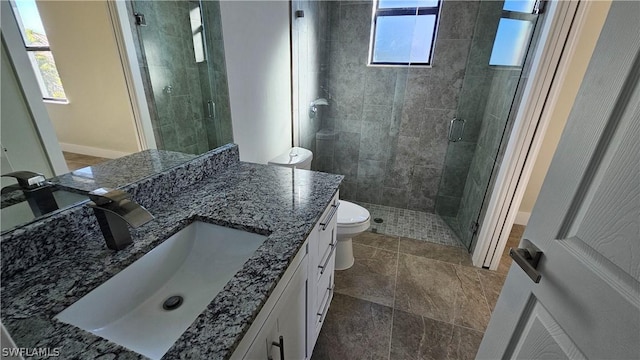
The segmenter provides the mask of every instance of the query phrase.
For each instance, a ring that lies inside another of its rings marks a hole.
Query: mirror
[[[153,134],[158,151],[152,157],[144,151],[140,157],[130,157],[144,147],[140,127],[135,118],[121,56],[122,49],[113,37],[117,8],[106,2],[36,2],[32,0],[21,0],[3,3],[3,20],[16,28],[11,42],[11,31],[3,23],[2,60],[2,174],[20,170],[28,170],[44,174],[48,180],[59,211],[87,200],[82,194],[100,187],[120,187],[182,163],[198,155],[233,141],[219,1],[127,1],[126,6],[131,25],[128,30],[133,37],[134,49],[126,48],[130,53],[135,52],[149,109]],[[37,219],[42,215],[26,198],[22,190],[15,190],[2,193],[2,232]],[[50,131],[44,131],[29,104],[43,98]],[[24,67],[35,74],[39,87],[35,92],[26,91]],[[46,144],[52,140],[59,144],[64,154],[52,154]],[[55,173],[65,173],[53,163],[56,157],[72,171],[54,178]],[[88,154],[93,162],[80,164],[73,158],[74,154]],[[14,180],[2,177],[2,188],[14,185]],[[14,54],[18,52],[31,61],[15,62]]]
[[[4,232],[33,221],[42,217],[84,202],[88,200],[87,193],[98,188],[119,188],[182,164],[197,157],[196,155],[160,150],[148,150],[78,169],[62,175],[44,180],[43,176],[39,185],[27,186],[26,182],[30,179],[34,179],[38,174],[29,172],[12,173],[17,178],[12,178],[16,184],[7,185],[2,187],[0,216],[2,220],[0,224],[0,231]],[[10,177],[2,176],[3,182]]]
[[[54,212],[71,207],[88,199],[86,195],[62,189],[53,185],[49,185],[32,192],[24,192],[17,189],[2,194],[0,205],[0,230],[2,233],[40,218]]]

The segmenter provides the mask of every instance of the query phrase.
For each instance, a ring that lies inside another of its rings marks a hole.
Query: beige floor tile
[[[368,246],[361,245],[356,243],[353,246],[355,261],[354,265],[349,269],[335,272],[335,291],[338,293],[355,297],[388,306],[393,306],[395,283],[397,267],[397,253],[392,252]]]
[[[460,286],[456,295],[455,301],[454,324],[482,331],[486,329],[491,315],[478,274],[475,268],[462,266],[454,266],[458,278]]]
[[[491,311],[493,312],[496,303],[505,281],[506,275],[494,271],[478,269],[480,270],[477,270],[480,280],[482,286],[489,306]]]
[[[466,252],[462,248],[437,244],[403,237],[404,238],[400,238],[400,252],[413,255],[446,262],[453,264],[459,264],[461,263]]]
[[[415,314],[446,322],[453,322],[455,297],[460,287],[460,283],[453,265],[448,263],[406,254],[399,254],[398,275],[394,308]]]
[[[479,347],[484,334],[485,333],[457,326],[454,326],[451,340],[449,343],[448,354],[447,358],[450,359],[467,360],[471,360],[475,359]]]
[[[392,317],[392,308],[348,296],[335,293],[333,300],[314,349],[312,359],[317,360],[368,359],[388,359]]]
[[[74,153],[68,152],[63,152],[63,155],[70,171],[72,171],[89,166],[92,166],[109,160],[109,159],[81,154]]]
[[[360,235],[353,238],[353,243],[374,247],[390,251],[397,252],[398,248],[399,237],[369,232],[365,232]]]
[[[451,324],[427,318],[422,316],[409,313],[395,309],[393,319],[393,326],[391,344],[390,359],[396,360],[431,359],[435,360],[446,359],[451,345],[449,343],[452,338],[453,325]]]

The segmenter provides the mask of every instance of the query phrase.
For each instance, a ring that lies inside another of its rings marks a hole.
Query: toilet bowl
[[[358,205],[341,199],[337,212],[337,238],[335,266],[335,270],[345,270],[351,267],[354,263],[354,259],[352,245],[352,238],[366,231],[370,225],[370,214],[368,210]],[[273,165],[310,170],[313,157],[313,153],[305,148],[294,147],[268,162]]]
[[[352,242],[352,238],[366,231],[370,225],[370,214],[368,210],[356,204],[344,200],[340,200],[340,204],[337,213],[337,241],[335,265],[335,270],[344,270],[348,269],[354,264],[354,260]]]

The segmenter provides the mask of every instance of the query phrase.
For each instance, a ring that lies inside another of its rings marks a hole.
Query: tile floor
[[[475,355],[505,279],[511,261],[506,251],[498,271],[483,270],[471,266],[470,256],[462,247],[441,245],[405,237],[367,232],[354,239],[354,255],[357,260],[351,269],[336,272],[334,298],[313,354],[313,360],[334,359],[473,359]],[[511,232],[508,247],[517,245],[525,227],[515,225]]]
[[[385,234],[423,240],[438,244],[454,246],[462,246],[454,232],[449,227],[440,216],[435,214],[366,203],[359,202],[358,204],[366,208],[370,212],[372,221],[370,231]],[[378,218],[384,219],[382,223],[376,223],[372,220]]]
[[[63,152],[63,155],[67,164],[69,171],[72,171],[89,166],[95,165],[102,162],[109,160],[105,158],[91,156],[80,154],[68,152]]]

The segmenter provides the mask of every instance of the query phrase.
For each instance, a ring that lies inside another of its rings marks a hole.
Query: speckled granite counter
[[[129,265],[176,232],[196,220],[244,229],[268,235],[264,243],[178,340],[163,358],[170,359],[224,359],[230,356],[317,221],[339,186],[343,176],[238,162],[237,147],[230,147],[221,155],[225,161],[198,159],[155,177],[125,188],[156,216],[155,220],[131,232],[135,243],[125,250],[114,252],[106,248],[91,210],[85,207],[75,208],[56,218],[50,218],[4,235],[2,242],[2,320],[19,347],[39,347],[60,348],[62,358],[138,359],[142,356],[80,329],[52,319],[61,311]]]
[[[52,183],[65,189],[86,192],[92,191],[98,188],[104,187],[109,188],[118,188],[153,175],[167,170],[198,157],[195,155],[163,150],[151,149],[83,168],[49,179]]]

